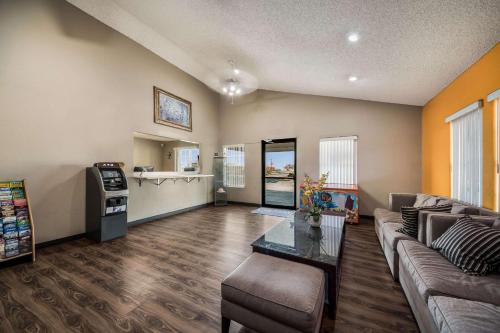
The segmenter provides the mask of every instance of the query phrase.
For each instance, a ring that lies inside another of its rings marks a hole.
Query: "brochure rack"
[[[35,237],[34,222],[25,180],[17,180],[15,181],[0,181],[0,263],[27,256],[31,256],[33,261],[35,261]]]

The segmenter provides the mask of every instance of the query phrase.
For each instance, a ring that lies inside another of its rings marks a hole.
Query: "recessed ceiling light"
[[[358,79],[358,77],[354,76],[349,76],[348,80],[351,82],[357,81]]]
[[[347,38],[348,38],[349,41],[355,43],[353,42],[357,42],[359,39],[359,35],[356,33],[350,33]]]
[[[227,93],[228,91],[227,87],[223,87],[223,89],[222,87],[223,93]]]
[[[240,70],[236,68],[234,68],[233,71],[235,75],[238,75],[240,72]]]

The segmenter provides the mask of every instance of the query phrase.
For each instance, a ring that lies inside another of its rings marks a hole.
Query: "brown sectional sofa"
[[[416,200],[417,196],[416,194],[397,193],[391,193],[389,196],[389,209],[381,208],[376,208],[374,212],[375,224],[375,230],[381,245],[383,248],[383,237],[382,228],[383,224],[388,223],[402,223],[402,219],[401,215],[400,210],[402,206],[413,206]]]
[[[491,304],[480,302],[464,300],[458,302],[453,298],[441,296],[430,296],[428,302],[428,307],[433,319],[439,331],[443,333],[470,332],[494,332],[500,330],[500,307]]]
[[[418,240],[395,231],[402,227],[402,219],[400,211],[402,206],[413,206],[417,198],[417,194],[401,193],[391,193],[389,196],[389,208],[376,208],[374,211],[374,217],[375,231],[385,255],[395,281],[398,279],[398,262],[397,243],[401,240],[408,239],[413,240],[417,240],[423,243],[427,243],[427,223],[430,215],[436,215],[437,213],[424,210],[419,211],[418,225]],[[489,219],[494,219],[499,216],[497,213],[488,209],[476,207],[469,205],[469,210],[482,218]],[[440,199],[447,200],[463,205],[468,205],[465,203],[444,197],[439,197]],[[453,215],[456,217],[453,221],[457,218],[464,215]],[[451,225],[447,225],[446,229]]]
[[[394,278],[399,280],[414,314],[421,332],[441,333],[474,332],[500,332],[500,272],[481,277],[468,275],[452,264],[438,252],[430,248],[431,243],[440,236],[463,215],[420,211],[419,217],[419,235],[418,239],[396,232],[402,225],[401,215],[398,211],[402,205],[413,205],[416,199],[416,194],[390,194],[389,209],[376,209],[374,213],[376,232]],[[481,215],[472,217],[479,223],[491,226],[498,216],[495,212],[483,208],[473,207],[473,211]]]

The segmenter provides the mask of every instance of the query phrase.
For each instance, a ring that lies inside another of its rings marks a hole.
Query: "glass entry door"
[[[262,141],[262,206],[267,207],[296,209],[296,138],[292,139],[288,139],[268,140]]]

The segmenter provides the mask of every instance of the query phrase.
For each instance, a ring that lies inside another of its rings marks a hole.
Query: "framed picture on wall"
[[[154,119],[155,123],[173,127],[189,131],[192,131],[192,109],[191,102],[174,95],[155,86],[154,89]]]

